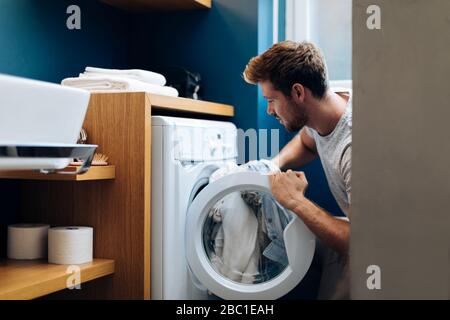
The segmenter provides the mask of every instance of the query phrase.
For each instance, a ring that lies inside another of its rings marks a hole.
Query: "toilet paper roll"
[[[76,226],[74,227],[58,227],[50,228],[48,234],[48,259],[49,263],[60,264],[81,264],[93,261],[93,228],[89,227],[82,227]]]
[[[49,225],[43,224],[15,224],[8,226],[7,245],[7,255],[9,259],[21,259],[25,260],[42,259],[47,256],[47,240]]]

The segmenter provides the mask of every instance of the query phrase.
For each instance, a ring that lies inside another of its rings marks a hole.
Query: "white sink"
[[[53,146],[73,144],[76,142],[86,114],[90,96],[88,91],[72,88],[50,83],[3,75],[0,74],[0,146]],[[65,158],[48,158],[0,157],[0,170],[33,169],[60,169],[66,167],[71,159]]]

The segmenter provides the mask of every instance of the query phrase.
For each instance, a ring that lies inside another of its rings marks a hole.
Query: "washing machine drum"
[[[242,172],[226,176],[208,185],[195,197],[188,210],[186,228],[186,250],[189,267],[199,282],[214,294],[224,299],[278,299],[290,291],[303,279],[311,264],[315,249],[315,236],[297,216],[274,201],[271,195],[268,176],[252,172]]]

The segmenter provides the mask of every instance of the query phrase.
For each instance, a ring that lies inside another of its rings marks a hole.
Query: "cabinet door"
[[[353,77],[354,91],[352,205],[351,261],[351,279],[352,299],[408,299],[425,298],[448,299],[449,286],[449,244],[450,216],[448,207],[450,196],[450,132],[449,128],[450,110],[449,76],[450,72],[450,0],[359,0],[353,2]],[[376,12],[366,13],[370,5],[377,5],[381,12],[381,29],[370,30],[367,26],[367,19]],[[376,283],[379,270],[381,289],[372,289]]]

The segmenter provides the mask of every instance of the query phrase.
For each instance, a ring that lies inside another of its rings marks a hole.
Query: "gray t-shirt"
[[[321,136],[318,132],[311,128],[305,127],[306,133],[314,139],[316,144],[317,148],[328,182],[331,191],[342,211],[348,216],[348,211],[351,201],[351,153],[352,131],[352,102],[350,97],[345,112],[337,124],[334,130],[327,136]]]

